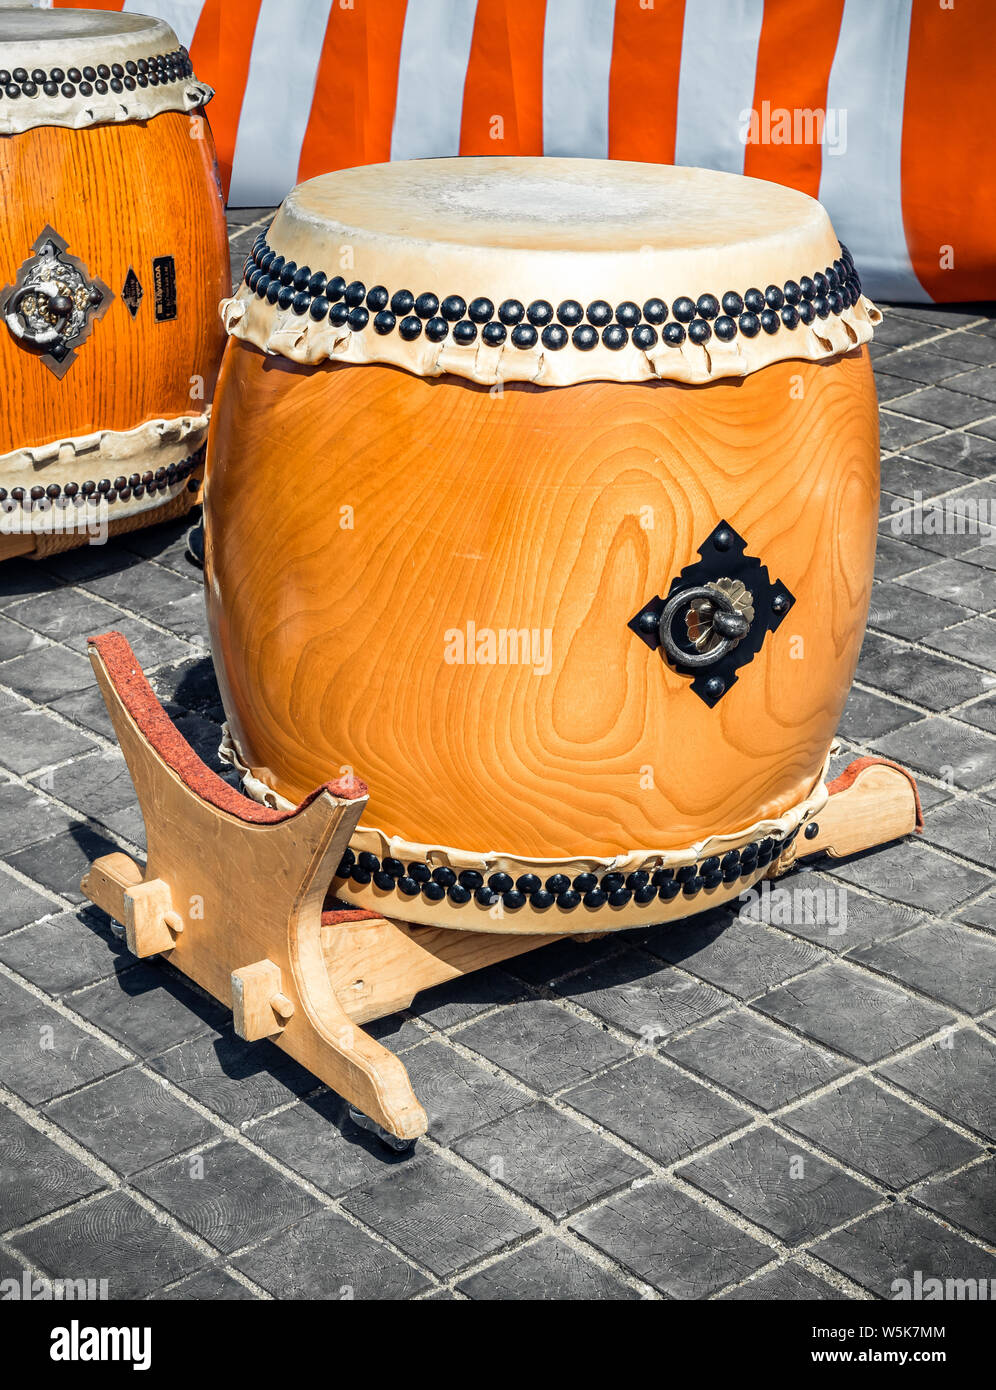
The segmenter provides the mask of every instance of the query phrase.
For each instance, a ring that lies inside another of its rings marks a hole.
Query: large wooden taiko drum
[[[476,931],[593,932],[683,916],[743,892],[779,857],[826,800],[823,771],[859,653],[872,576],[878,493],[878,415],[866,343],[878,318],[818,202],[784,187],[709,171],[583,160],[458,159],[344,170],[298,186],[246,262],[244,283],[223,310],[229,334],[209,444],[206,577],[213,650],[229,724],[228,753],[253,793],[275,805],[294,804],[328,777],[352,769],[370,785],[369,803],[334,886],[337,897],[392,917]]]
[[[224,343],[215,308],[230,284],[224,212],[211,135],[202,109],[212,90],[195,80],[187,52],[166,23],[143,15],[80,10],[48,11],[0,8],[0,558],[16,554],[43,555],[187,511],[206,442],[209,406]]]

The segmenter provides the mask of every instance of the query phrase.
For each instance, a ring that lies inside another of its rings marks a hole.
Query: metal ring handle
[[[677,591],[667,602],[660,615],[658,629],[660,642],[672,663],[688,668],[702,668],[712,665],[722,657],[748,632],[750,624],[725,593],[710,586],[703,585]],[[706,652],[687,652],[679,647],[673,638],[672,627],[676,616],[697,599],[707,599],[719,611],[714,626],[722,635],[718,645]]]
[[[45,282],[38,285],[22,286],[9,297],[5,311],[5,320],[10,331],[16,338],[37,348],[48,347],[63,340],[66,325],[73,308],[73,300],[61,293],[54,282]],[[29,294],[40,295],[47,299],[51,310],[57,315],[57,322],[45,330],[32,331],[20,307],[21,303]]]

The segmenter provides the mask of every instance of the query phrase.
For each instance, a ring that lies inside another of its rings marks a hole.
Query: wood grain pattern
[[[704,387],[591,383],[558,390],[508,385],[500,396],[465,381],[417,378],[389,366],[296,366],[233,340],[225,353],[209,447],[206,582],[214,655],[228,717],[248,762],[291,801],[348,765],[372,788],[363,822],[416,842],[555,858],[681,847],[709,834],[732,833],[801,801],[813,787],[842,710],[860,648],[872,576],[877,508],[878,430],[874,385],[866,350],[826,363],[786,362]],[[722,517],[797,598],[789,616],[712,711],[626,627],[629,619],[686,564]],[[550,673],[522,664],[449,664],[445,658],[447,630],[490,627],[551,633]]]
[[[0,286],[10,284],[47,223],[69,243],[68,250],[116,295],[61,382],[0,324],[0,453],[103,429],[127,431],[149,419],[200,413],[211,398],[224,341],[217,305],[230,286],[226,228],[212,140],[205,120],[197,127],[185,113],[165,112],[148,122],[74,130],[44,126],[0,140],[0,185],[5,190],[0,218]],[[155,321],[152,259],[172,255],[176,264],[178,314],[174,321]],[[134,319],[120,295],[132,267],[146,292]],[[191,377],[203,378],[203,395],[191,397]]]

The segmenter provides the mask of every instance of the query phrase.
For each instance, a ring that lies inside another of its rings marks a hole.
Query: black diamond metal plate
[[[672,581],[665,595],[652,597],[631,620],[628,625],[652,651],[660,649],[667,660],[659,638],[659,618],[666,604],[675,593],[724,578],[739,580],[750,590],[754,605],[754,616],[747,634],[730,650],[704,669],[667,661],[675,671],[693,677],[690,688],[712,709],[737,681],[737,672],[757,656],[769,632],[774,632],[796,600],[781,580],[771,581],[767,569],[760,559],[746,554],[747,543],[725,520],[721,520],[699,549],[700,559],[685,567]],[[694,651],[692,644],[678,640],[678,646],[685,646],[691,656]]]

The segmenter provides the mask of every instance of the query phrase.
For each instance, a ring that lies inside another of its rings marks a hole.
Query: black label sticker
[[[175,260],[171,255],[154,258],[153,266],[155,305],[155,321],[175,320],[177,316]]]

